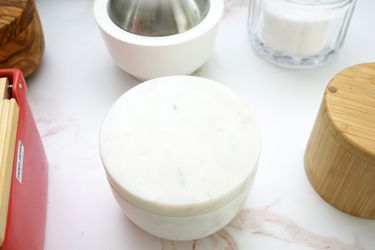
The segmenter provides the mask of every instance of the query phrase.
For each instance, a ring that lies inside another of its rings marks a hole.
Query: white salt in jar
[[[203,78],[188,76],[168,76],[154,79],[143,83],[130,90],[120,97],[111,108],[102,126],[100,138],[100,152],[110,186],[116,199],[126,214],[133,222],[146,231],[160,237],[173,240],[189,240],[201,238],[213,233],[225,226],[236,216],[245,200],[253,183],[258,163],[261,141],[258,121],[244,100],[226,87],[216,82]]]
[[[294,67],[312,67],[326,62],[329,57],[339,50],[343,43],[350,21],[356,0],[251,0],[250,4],[248,24],[250,39],[253,46],[257,53],[266,59],[272,62],[283,66]]]

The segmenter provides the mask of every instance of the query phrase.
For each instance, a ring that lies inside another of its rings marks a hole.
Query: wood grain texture
[[[9,97],[9,81],[8,79],[4,77],[5,78],[0,78],[0,101],[4,99],[8,99]]]
[[[354,66],[344,70],[334,77],[326,88],[322,104],[320,109],[305,152],[305,167],[308,178],[318,193],[328,202],[337,208],[347,213],[357,216],[375,219],[375,63],[368,63]]]
[[[13,166],[14,154],[15,148],[18,123],[19,109],[15,99],[6,99],[4,100],[0,100],[0,188],[1,186],[0,193],[0,246],[1,246],[5,238],[6,227],[8,211],[10,189]]]
[[[38,14],[35,9],[33,19],[26,28],[26,29],[11,40],[1,46],[0,47],[0,68],[18,68],[22,71],[24,76],[27,77],[36,70],[40,63],[44,52],[44,38],[42,28]]]
[[[7,42],[20,33],[26,28],[31,21],[33,17],[34,9],[34,0],[0,0],[0,45]]]

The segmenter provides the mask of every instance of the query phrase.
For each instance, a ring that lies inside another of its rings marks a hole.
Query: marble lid
[[[121,96],[111,108],[103,123],[100,136],[100,150],[103,163],[110,183],[123,197],[135,205],[155,213],[176,216],[184,216],[204,213],[224,205],[232,200],[248,186],[255,172],[260,152],[261,142],[260,130],[256,118],[244,100],[226,87],[216,82],[202,78],[189,76],[170,76],[151,80],[136,86]]]

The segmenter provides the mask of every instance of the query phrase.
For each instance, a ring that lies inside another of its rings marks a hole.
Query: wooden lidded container
[[[35,0],[0,0],[0,68],[18,68],[22,71],[24,76],[27,77],[36,70],[42,58],[44,50],[44,40],[42,28],[35,3]]]
[[[332,79],[326,88],[321,106],[305,152],[305,168],[309,180],[317,192],[328,202],[335,207],[349,214],[362,217],[375,219],[375,63],[368,63],[353,66],[343,70]]]

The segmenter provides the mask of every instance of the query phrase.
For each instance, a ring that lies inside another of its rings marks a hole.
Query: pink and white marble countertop
[[[375,0],[364,0],[358,1],[346,41],[339,54],[322,67],[306,70],[291,70],[272,65],[257,56],[250,47],[246,27],[248,0],[226,0],[225,14],[221,22],[214,52],[209,61],[194,74],[221,82],[244,96],[260,118],[263,138],[263,146],[259,169],[254,186],[243,210],[233,222],[221,231],[207,238],[190,242],[173,242],[159,239],[142,231],[129,221],[115,201],[108,185],[98,151],[98,132],[102,121],[111,104],[123,93],[139,82],[115,66],[105,46],[92,14],[93,1],[86,0],[76,1],[38,0],[37,4],[42,20],[46,43],[45,55],[41,66],[37,72],[28,79],[30,103],[45,146],[49,161],[49,186],[47,222],[45,248],[49,250],[72,250],[76,249],[99,250],[145,249],[149,250],[258,249],[375,249],[375,221],[361,219],[344,214],[323,201],[310,185],[305,175],[303,164],[303,153],[326,85],[331,77],[343,68],[356,63],[375,61],[375,46],[374,17]]]

